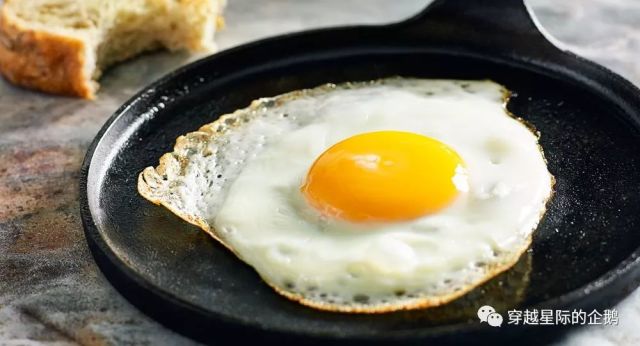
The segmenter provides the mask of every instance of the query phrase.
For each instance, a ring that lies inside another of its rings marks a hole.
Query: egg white
[[[321,87],[254,102],[251,107],[239,111],[178,140],[176,152],[165,158],[158,169],[149,168],[141,175],[139,190],[148,199],[166,206],[188,221],[201,226],[257,271],[264,280],[282,294],[308,305],[331,310],[355,312],[375,312],[438,305],[453,299],[512,265],[530,243],[531,235],[545,210],[545,204],[552,192],[553,178],[549,172],[536,135],[521,122],[510,116],[504,108],[506,89],[492,81],[462,81],[392,78],[373,82]],[[300,191],[308,169],[320,154],[335,143],[357,134],[382,130],[408,131],[435,138],[453,148],[465,162],[468,175],[468,189],[452,205],[437,213],[406,222],[370,224],[358,224],[327,219],[308,206]]]

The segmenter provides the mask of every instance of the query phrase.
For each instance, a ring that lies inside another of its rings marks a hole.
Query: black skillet
[[[158,81],[127,102],[110,118],[90,147],[83,166],[81,188],[81,210],[88,243],[104,275],[133,304],[162,323],[186,335],[208,342],[283,339],[299,342],[441,342],[535,341],[546,341],[566,328],[547,326],[529,327],[506,325],[507,309],[608,309],[637,286],[639,280],[640,228],[640,91],[615,73],[551,45],[539,30],[522,0],[438,0],[417,16],[397,24],[310,31],[264,40],[225,51],[181,68]],[[247,106],[251,100],[330,82],[369,80],[394,75],[432,78],[493,79],[515,92],[507,108],[535,126],[542,134],[541,142],[556,180],[555,195],[534,236],[533,245],[517,266],[460,300],[443,308],[377,315],[350,315],[317,311],[283,299],[262,283],[255,272],[202,232],[141,198],[136,191],[137,174],[146,166],[156,165],[161,154],[171,150],[176,137],[235,109]],[[479,323],[475,314],[480,305],[495,305],[506,320],[500,329]]]

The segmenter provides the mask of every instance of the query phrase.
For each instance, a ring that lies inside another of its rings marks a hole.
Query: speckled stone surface
[[[102,80],[102,88],[95,102],[50,96],[15,88],[0,79],[0,345],[46,344],[51,345],[119,345],[123,344],[190,345],[195,343],[162,327],[133,308],[110,286],[97,269],[86,246],[78,211],[78,186],[79,170],[86,148],[104,122],[117,107],[145,85],[166,73],[196,58],[181,54],[158,53],[140,58],[110,70]],[[568,49],[607,66],[635,83],[640,84],[640,10],[640,2],[632,0],[529,0],[543,26]],[[228,28],[217,37],[218,45],[223,49],[266,36],[310,28],[352,23],[382,23],[402,19],[421,9],[427,0],[321,0],[311,1],[281,0],[230,0],[227,15]],[[586,327],[570,333],[560,344],[567,345],[639,345],[640,338],[640,291],[636,291],[618,306],[621,323],[616,327]]]

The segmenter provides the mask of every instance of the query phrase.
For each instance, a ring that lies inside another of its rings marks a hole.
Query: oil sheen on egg
[[[339,312],[380,312],[434,306],[446,303],[512,266],[527,247],[552,193],[553,182],[535,133],[505,111],[506,89],[491,81],[467,81],[391,78],[370,82],[328,85],[260,100],[178,139],[174,152],[163,156],[157,168],[148,167],[140,176],[138,188],[143,197],[168,208],[184,219],[201,227],[247,263],[277,292],[308,306]]]

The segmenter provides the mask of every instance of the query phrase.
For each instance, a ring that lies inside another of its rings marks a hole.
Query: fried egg
[[[157,168],[149,167],[141,173],[137,189],[148,200],[165,206],[182,218],[202,228],[257,271],[264,281],[284,296],[308,306],[331,311],[372,313],[441,305],[456,298],[513,265],[527,247],[552,193],[553,180],[538,142],[538,135],[506,111],[507,89],[491,81],[428,80],[396,77],[374,81],[321,86],[254,101],[249,107],[224,116],[197,131],[178,138],[174,152],[163,155]]]

